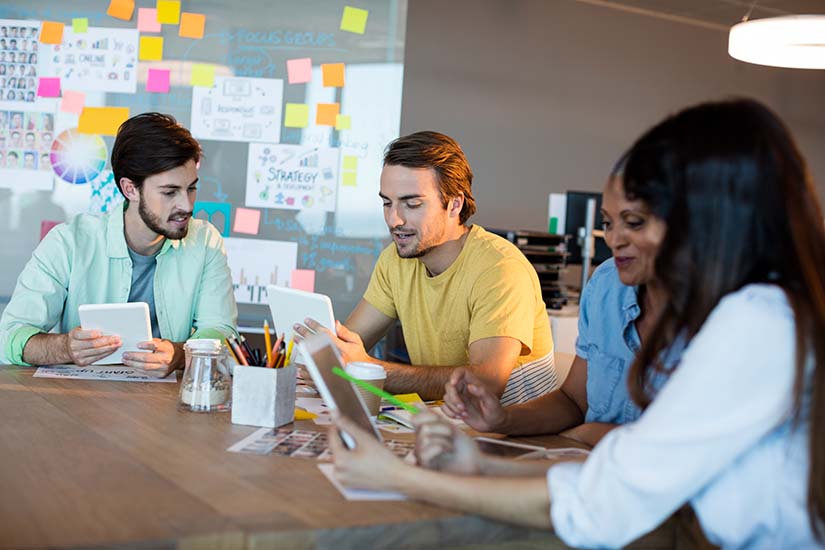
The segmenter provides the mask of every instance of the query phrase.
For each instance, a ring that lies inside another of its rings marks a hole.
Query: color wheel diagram
[[[98,177],[104,168],[108,154],[105,143],[99,135],[78,133],[76,127],[62,132],[52,143],[50,158],[53,170],[58,177],[71,184],[86,184]]]

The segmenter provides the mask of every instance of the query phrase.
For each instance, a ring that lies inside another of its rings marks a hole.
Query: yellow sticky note
[[[339,113],[339,103],[333,103],[331,104],[317,104],[316,117],[316,125],[334,126],[335,124],[336,118]]]
[[[86,33],[88,30],[88,18],[72,18],[72,26],[73,32],[77,34],[80,33]]]
[[[134,0],[111,0],[106,13],[112,17],[124,20],[130,20],[134,10]]]
[[[180,1],[176,0],[158,0],[156,5],[157,11],[157,19],[160,24],[178,24],[180,20]]]
[[[351,129],[351,115],[344,115],[338,114],[336,118],[335,125],[335,129],[340,131],[341,130],[347,130]]]
[[[40,37],[40,42],[48,44],[61,44],[64,30],[64,24],[60,22],[47,21],[43,21],[41,26]]]
[[[343,170],[357,170],[358,157],[349,155],[345,155],[343,161]]]
[[[344,172],[342,176],[342,182],[343,186],[348,186],[357,187],[357,172]]]
[[[325,87],[343,87],[345,82],[344,71],[344,63],[339,63],[335,64],[321,64],[323,85]]]
[[[395,395],[395,398],[405,403],[414,403],[423,402],[422,398],[416,393],[409,393],[407,394],[399,394]]]
[[[142,36],[139,43],[139,60],[150,61],[162,60],[163,56],[163,51],[164,37]]]
[[[294,411],[294,420],[311,420],[317,418],[317,415],[313,413],[307,411],[296,407]]]
[[[303,128],[307,127],[309,119],[309,106],[305,104],[287,103],[285,108],[284,123],[284,127]]]
[[[343,12],[340,24],[340,30],[359,34],[364,34],[368,16],[368,10],[356,8],[349,6],[345,6]]]
[[[185,12],[181,14],[179,30],[179,36],[182,37],[196,39],[202,39],[204,34],[205,22],[205,15],[203,14]]]
[[[115,136],[121,124],[129,118],[129,107],[84,107],[79,119],[78,126],[78,131],[81,133]]]
[[[193,64],[191,72],[190,84],[193,86],[210,87],[210,88],[214,86],[215,74],[215,66],[210,64]]]

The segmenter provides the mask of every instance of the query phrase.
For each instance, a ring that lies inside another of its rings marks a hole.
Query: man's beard
[[[146,208],[142,195],[139,200],[138,210],[141,218],[148,228],[152,230],[152,231],[169,239],[176,240],[184,238],[187,234],[188,230],[188,224],[179,230],[173,231],[162,227],[162,221]]]

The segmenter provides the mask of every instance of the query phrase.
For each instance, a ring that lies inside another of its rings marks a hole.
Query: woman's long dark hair
[[[810,469],[808,483],[808,514],[815,536],[825,541],[825,348],[825,227],[822,212],[804,161],[786,127],[772,111],[756,101],[743,99],[697,105],[670,117],[647,132],[632,147],[622,163],[625,192],[629,199],[643,201],[657,217],[665,221],[668,228],[655,262],[655,273],[669,294],[669,300],[650,337],[644,343],[632,367],[629,382],[632,396],[642,407],[650,403],[652,374],[665,368],[658,359],[680,334],[692,340],[722,297],[752,283],[769,283],[783,287],[796,318],[796,347],[795,410],[798,419],[804,393],[810,392]],[[815,363],[813,373],[804,371],[812,353]]]

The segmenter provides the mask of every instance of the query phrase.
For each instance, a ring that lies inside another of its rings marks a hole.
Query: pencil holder
[[[293,364],[280,369],[237,365],[234,371],[232,413],[231,417],[232,423],[274,428],[290,423],[294,418],[296,391],[296,368]]]

